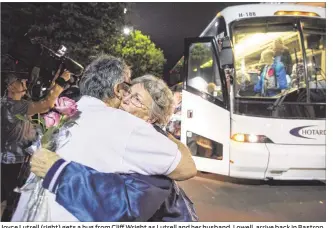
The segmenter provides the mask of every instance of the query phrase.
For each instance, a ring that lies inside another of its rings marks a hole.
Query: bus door
[[[214,37],[203,37],[201,38],[191,38],[185,39],[184,66],[185,74],[182,93],[181,128],[181,141],[187,145],[191,151],[198,170],[213,173],[225,175],[229,175],[229,151],[230,129],[230,112],[228,99],[228,95],[224,73],[220,67],[219,60],[219,47]]]

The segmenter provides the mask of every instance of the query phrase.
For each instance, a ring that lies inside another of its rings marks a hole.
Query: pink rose
[[[58,98],[55,104],[55,109],[62,114],[66,115],[70,117],[74,115],[77,111],[77,105],[75,101],[66,97],[60,97],[62,98]]]
[[[43,116],[43,117],[45,121],[46,128],[51,128],[49,127],[57,126],[59,124],[60,120],[60,114],[56,112],[49,112],[49,113]]]

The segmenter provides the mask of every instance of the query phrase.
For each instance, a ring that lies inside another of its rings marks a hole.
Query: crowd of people
[[[12,190],[19,185],[20,179],[18,177],[22,167],[29,157],[27,153],[32,142],[37,139],[37,130],[31,122],[21,120],[16,118],[17,114],[29,117],[39,113],[43,113],[49,110],[54,104],[56,100],[63,90],[62,86],[69,80],[70,76],[69,72],[64,72],[59,78],[56,74],[57,79],[51,89],[50,92],[46,98],[37,102],[30,102],[24,99],[23,98],[27,91],[27,87],[26,80],[19,77],[13,73],[9,74],[5,79],[6,89],[5,94],[1,101],[1,173],[1,201],[7,200],[7,206],[2,218],[5,220],[9,218],[11,213],[14,209],[14,201],[17,196],[17,194]]]
[[[36,102],[28,101],[21,99],[27,90],[25,81],[12,74],[7,81],[7,93],[1,102],[2,112],[2,137],[1,160],[1,202],[6,201],[7,205],[1,221],[198,221],[193,204],[176,182],[194,177],[197,171],[189,148],[165,130],[170,118],[179,104],[175,104],[173,94],[164,81],[152,75],[147,75],[131,80],[131,71],[123,60],[107,55],[102,55],[87,66],[80,81],[79,87],[81,96],[77,103],[77,112],[72,118],[77,122],[68,129],[69,140],[53,152],[45,148],[36,149],[36,143],[40,133],[30,121],[18,118],[17,114],[28,118],[37,113],[44,113],[53,108],[55,101],[64,90],[70,77],[70,72],[58,73],[46,99]],[[32,174],[26,179],[27,184],[36,175],[43,178],[42,185],[46,195],[40,201],[42,205],[31,205],[36,193],[33,188],[20,188],[24,181],[18,177],[23,165],[29,164]],[[31,159],[27,152],[33,151]]]

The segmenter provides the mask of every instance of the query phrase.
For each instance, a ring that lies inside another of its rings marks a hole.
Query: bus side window
[[[213,51],[213,47],[211,42],[207,43],[196,43],[191,45],[189,51],[188,74],[188,85],[192,87],[201,92],[206,93],[222,101],[223,100],[221,86],[221,82],[218,69],[218,63],[215,56]]]

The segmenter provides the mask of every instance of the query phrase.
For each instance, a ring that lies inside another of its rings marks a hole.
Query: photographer
[[[25,151],[37,137],[37,132],[34,126],[30,121],[18,119],[16,115],[21,115],[26,117],[27,119],[36,114],[46,112],[53,107],[56,100],[61,93],[70,78],[70,73],[66,70],[59,78],[60,68],[55,77],[55,82],[51,86],[49,94],[42,100],[35,102],[22,99],[27,91],[26,80],[20,78],[13,73],[8,75],[5,81],[6,85],[6,92],[4,97],[1,101],[1,175],[1,203],[5,200],[7,201],[6,209],[2,217],[1,221],[9,221],[14,208],[15,193],[12,191],[20,184],[18,178],[20,171],[22,165],[25,161],[27,153]]]

